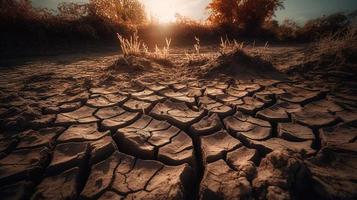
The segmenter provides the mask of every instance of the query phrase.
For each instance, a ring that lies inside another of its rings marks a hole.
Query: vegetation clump
[[[155,51],[150,53],[148,46],[142,41],[140,39],[136,31],[128,39],[118,33],[117,32],[117,36],[122,54],[119,58],[113,65],[109,67],[109,70],[116,70],[130,72],[147,71],[152,69],[154,64],[164,65],[168,66],[172,66],[172,63],[167,59],[170,53],[170,49],[171,39],[165,38],[166,45],[161,49],[155,44]]]
[[[265,22],[270,21],[274,15],[275,11],[283,8],[283,0],[213,0],[207,8],[210,12],[210,15],[208,19],[211,23],[225,26],[229,26],[235,28],[240,28],[250,33],[251,34],[261,28]]]
[[[297,72],[316,71],[332,74],[336,72],[341,73],[349,73],[354,76],[357,74],[357,61],[356,57],[357,53],[357,27],[351,27],[346,31],[340,32],[323,37],[318,41],[312,44],[309,48],[309,53],[306,57],[304,62],[296,66],[289,71],[291,73]]]
[[[248,54],[245,50],[240,48],[236,48],[212,60],[207,64],[200,67],[206,77],[217,76],[217,74],[225,74],[237,78],[245,80],[247,79],[249,80],[255,78],[283,79],[285,78],[272,64],[272,63],[264,59],[259,55],[252,55]]]
[[[120,44],[120,47],[124,56],[138,55],[142,53],[143,53],[142,48],[144,49],[144,52],[146,52],[145,44],[139,40],[139,35],[138,37],[137,32],[136,32],[128,39],[127,39],[122,36],[118,33],[117,34],[118,39]]]

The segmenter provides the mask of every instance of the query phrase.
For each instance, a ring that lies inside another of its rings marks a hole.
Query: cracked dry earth
[[[316,73],[297,75],[286,80],[263,79],[239,80],[223,75],[213,79],[198,78],[188,67],[157,68],[151,71],[137,74],[108,72],[105,68],[116,60],[116,55],[101,58],[77,60],[72,62],[37,62],[1,71],[0,78],[0,199],[7,199],[183,199],[355,199],[357,194],[357,108],[356,81],[341,80],[338,73]]]

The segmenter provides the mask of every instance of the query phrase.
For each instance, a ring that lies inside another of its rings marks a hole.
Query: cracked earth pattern
[[[0,79],[0,122],[1,126],[0,143],[0,199],[154,199],[285,199],[304,198],[327,199],[355,199],[357,194],[357,94],[355,81],[339,82],[338,77],[326,77],[316,74],[291,77],[287,80],[237,80],[223,76],[211,80],[181,77],[178,69],[167,69],[130,80],[129,75],[117,75],[117,85],[103,84],[103,68],[113,57],[92,61],[80,61],[73,64],[44,66],[40,69],[30,65],[2,72]],[[171,74],[177,72],[177,76],[167,76],[169,70]]]

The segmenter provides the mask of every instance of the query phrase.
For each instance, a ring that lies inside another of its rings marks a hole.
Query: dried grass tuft
[[[118,33],[117,32],[117,36],[120,44],[120,46],[124,56],[138,55],[142,53],[141,48],[143,44],[140,40],[138,34],[137,36],[137,32],[135,32],[128,38],[129,39],[125,38]]]
[[[155,45],[155,50],[153,54],[150,55],[158,59],[167,59],[170,53],[171,40],[172,42],[171,38],[165,38],[165,46],[161,49],[157,46],[159,45]]]
[[[244,48],[244,42],[240,43],[235,40],[235,39],[231,41],[226,35],[226,37],[224,40],[222,36],[220,40],[221,41],[219,49],[219,51],[221,54],[222,55],[226,55],[234,51],[239,50]]]
[[[126,38],[117,33],[117,35],[120,45],[124,57],[142,55],[146,57],[158,59],[167,59],[170,53],[170,49],[171,43],[172,42],[171,38],[165,38],[165,45],[161,50],[156,44],[155,47],[154,52],[150,52],[148,47],[145,43],[141,41],[136,31],[128,38]]]
[[[357,49],[357,27],[350,27],[346,32],[341,34],[340,32],[332,34],[330,34],[327,36],[320,39],[315,45],[317,52],[321,54],[330,53],[338,53],[343,49],[349,48],[350,49]]]

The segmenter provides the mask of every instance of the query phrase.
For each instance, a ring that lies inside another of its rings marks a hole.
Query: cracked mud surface
[[[356,199],[357,193],[357,81],[328,76],[321,72],[293,76],[286,80],[258,79],[241,80],[223,75],[208,79],[197,77],[197,70],[183,65],[173,68],[153,66],[149,71],[133,74],[125,72],[108,71],[107,67],[116,60],[115,56],[69,62],[34,63],[11,69],[2,69],[0,77],[0,199],[190,199],[296,199],[303,198],[326,199]]]

